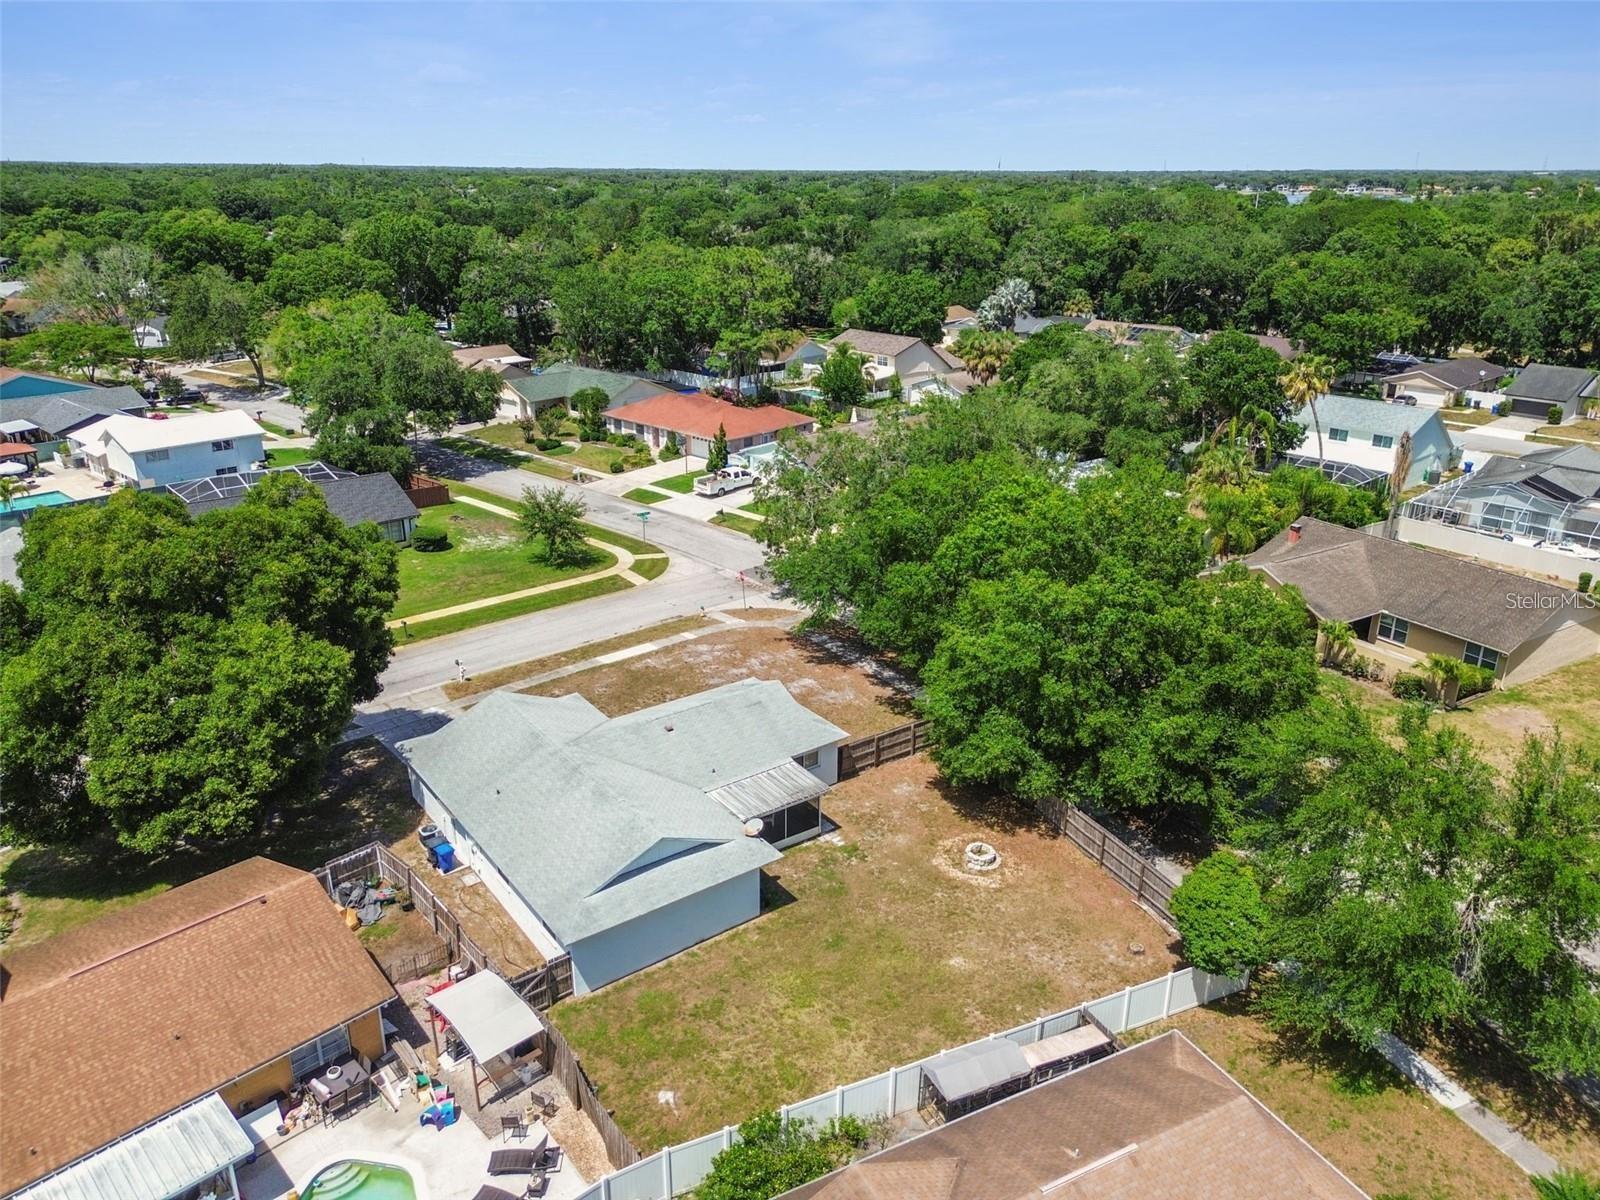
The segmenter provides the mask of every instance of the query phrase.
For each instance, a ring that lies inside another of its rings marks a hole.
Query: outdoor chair
[[[561,1169],[563,1158],[563,1152],[560,1146],[552,1143],[547,1146],[540,1160],[540,1169],[547,1173],[556,1173]]]
[[[511,1192],[486,1184],[481,1186],[472,1200],[519,1200],[516,1196]]]
[[[500,1119],[503,1141],[508,1137],[514,1136],[520,1139],[527,1136],[528,1128],[526,1120],[521,1115],[503,1115]]]
[[[488,1174],[492,1176],[511,1174],[531,1174],[538,1167],[542,1152],[524,1148],[495,1151],[491,1153],[488,1169]]]

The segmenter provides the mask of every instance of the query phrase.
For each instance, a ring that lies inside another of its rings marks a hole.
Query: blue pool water
[[[8,504],[0,505],[0,509],[11,511],[24,511],[39,508],[56,506],[71,503],[71,498],[63,493],[56,491],[43,491],[14,498]]]
[[[301,1200],[416,1200],[416,1191],[411,1177],[404,1169],[390,1165],[352,1160],[347,1160],[332,1164],[318,1172],[303,1192]]]

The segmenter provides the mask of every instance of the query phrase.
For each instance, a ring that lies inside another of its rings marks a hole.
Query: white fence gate
[[[970,1044],[1004,1037],[1023,1046],[1079,1027],[1090,1013],[1114,1035],[1168,1018],[1242,990],[1248,980],[1215,975],[1187,967],[1092,1002],[1041,1018]],[[698,1186],[710,1171],[713,1158],[737,1140],[737,1130],[731,1126],[694,1140],[666,1148],[589,1186],[575,1200],[665,1200]],[[781,1117],[823,1121],[846,1115],[867,1119],[904,1114],[916,1109],[923,1065],[939,1056],[931,1056],[779,1109]]]

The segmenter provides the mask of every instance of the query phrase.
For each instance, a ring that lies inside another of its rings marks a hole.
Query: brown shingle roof
[[[958,1120],[785,1194],[784,1200],[882,1200],[890,1183],[898,1200],[1036,1200],[1048,1184],[1050,1200],[1240,1200],[1361,1200],[1364,1194],[1176,1030]],[[947,1180],[952,1160],[958,1169],[952,1186]]]
[[[258,856],[6,956],[0,981],[0,1196],[19,1188],[389,1000],[395,993],[312,875]]]
[[[1479,358],[1465,358],[1438,362],[1425,363],[1389,377],[1386,382],[1393,383],[1420,377],[1430,379],[1458,391],[1490,383],[1502,377],[1507,373],[1505,368]]]
[[[1394,541],[1306,517],[1296,523],[1302,528],[1298,543],[1291,542],[1292,530],[1286,530],[1246,559],[1246,565],[1263,571],[1275,581],[1297,587],[1313,613],[1321,620],[1352,622],[1385,612],[1432,629],[1507,653],[1541,631],[1572,594],[1566,589],[1402,542]]]
[[[524,357],[507,343],[486,346],[464,347],[452,351],[452,357],[462,366],[473,367],[490,360],[502,358],[519,358]]]
[[[763,434],[773,434],[784,428],[810,428],[814,419],[774,405],[745,407],[702,393],[687,394],[663,393],[637,402],[610,409],[605,414],[606,418],[631,422],[706,438],[714,438],[719,426],[724,427],[727,438],[735,440]]]
[[[861,354],[895,357],[922,340],[915,337],[855,329],[846,329],[831,340],[830,345],[846,344]]]
[[[973,309],[960,305],[948,305],[946,311],[945,322],[974,318],[977,314]]]

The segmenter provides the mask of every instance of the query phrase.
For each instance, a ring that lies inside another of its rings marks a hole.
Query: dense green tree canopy
[[[274,478],[254,489],[240,505],[192,519],[172,496],[118,492],[104,506],[81,506],[42,513],[28,523],[19,564],[22,592],[0,584],[7,636],[0,648],[0,822],[25,838],[70,842],[93,830],[111,829],[122,843],[142,853],[157,854],[179,843],[247,836],[267,816],[303,800],[315,785],[318,765],[349,719],[353,702],[373,696],[392,644],[385,622],[397,589],[395,551],[371,527],[350,529],[329,512],[318,490],[298,480]]]

